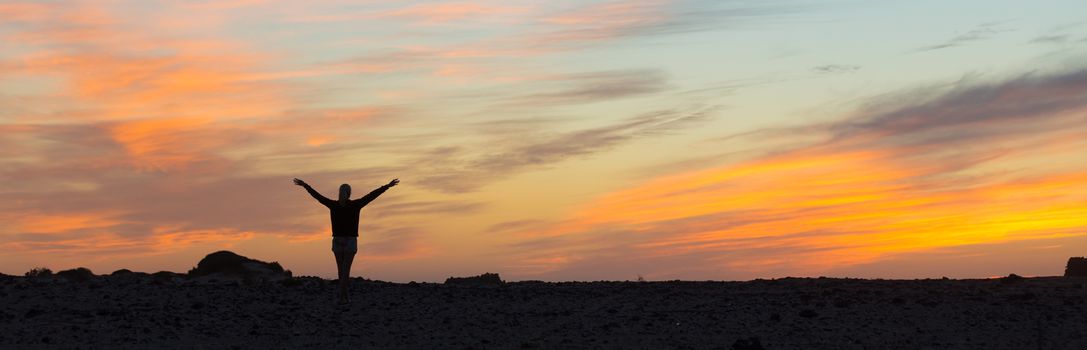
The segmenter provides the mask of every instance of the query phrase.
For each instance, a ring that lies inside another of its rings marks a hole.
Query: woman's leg
[[[341,294],[343,298],[349,301],[348,294],[348,282],[350,278],[350,272],[354,257],[355,257],[355,252],[352,251],[342,252],[342,262],[343,266],[341,276]]]
[[[346,258],[344,253],[340,251],[334,251],[338,273],[338,277],[340,286],[340,300],[345,302],[346,296],[346,280],[347,270],[344,262]]]

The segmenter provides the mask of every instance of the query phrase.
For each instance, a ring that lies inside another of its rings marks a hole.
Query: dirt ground
[[[335,305],[335,282],[306,277],[267,283],[213,282],[172,279],[96,277],[84,282],[5,276],[0,282],[0,348],[207,348],[211,349],[316,348],[568,349],[572,348],[673,349],[1087,349],[1087,278],[1048,278],[965,280],[780,279],[743,282],[522,282],[477,286],[461,286],[427,283],[396,284],[353,278],[351,305]]]

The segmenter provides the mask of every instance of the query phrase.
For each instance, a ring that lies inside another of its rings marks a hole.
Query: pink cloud
[[[474,3],[429,3],[414,5],[390,11],[377,15],[381,17],[408,18],[425,24],[436,24],[482,17],[487,16],[519,14],[525,13],[528,9],[522,7],[485,5]]]

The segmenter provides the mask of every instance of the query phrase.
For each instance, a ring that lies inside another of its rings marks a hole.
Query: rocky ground
[[[119,274],[81,280],[0,276],[0,348],[223,348],[246,349],[281,348],[539,348],[848,349],[1087,349],[1087,278],[1012,278],[985,280],[908,280],[786,279],[740,282],[599,282],[553,283],[529,282],[470,285],[419,283],[401,284],[352,279],[353,304],[346,306],[335,305],[335,282],[306,277],[270,282],[199,280],[175,276]]]

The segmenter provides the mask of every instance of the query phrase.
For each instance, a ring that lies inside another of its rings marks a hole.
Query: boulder
[[[109,274],[106,278],[106,280],[117,283],[126,284],[152,282],[152,279],[149,274],[142,272],[136,272],[126,269],[119,269]],[[168,279],[165,277],[160,274],[160,279]]]
[[[476,286],[497,286],[505,284],[496,273],[485,273],[479,276],[463,277],[450,277],[443,283],[449,285]]]
[[[1064,277],[1087,277],[1087,257],[1070,257],[1067,263],[1065,272]]]
[[[95,276],[92,271],[84,267],[78,267],[78,268],[60,271],[55,274],[56,277],[75,282],[84,282],[93,279]]]
[[[219,251],[208,255],[199,262],[197,266],[188,272],[189,278],[200,278],[208,280],[216,279],[254,281],[276,281],[291,278],[291,271],[285,271],[277,261],[270,263],[248,258],[229,251]]]
[[[1021,282],[1025,279],[1024,278],[1016,274],[1012,273],[1005,277],[1000,278],[1000,283],[1005,284],[1012,284]]]
[[[184,275],[175,272],[167,271],[160,271],[155,273],[150,274],[151,282],[157,284],[176,284],[184,281]]]

